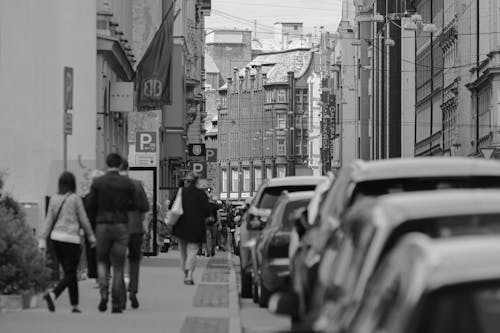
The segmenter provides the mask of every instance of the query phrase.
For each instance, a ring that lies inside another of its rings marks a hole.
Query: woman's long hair
[[[75,193],[76,191],[76,180],[74,175],[70,172],[64,171],[60,176],[58,182],[58,194]]]

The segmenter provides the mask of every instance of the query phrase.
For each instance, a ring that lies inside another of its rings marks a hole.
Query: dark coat
[[[182,198],[183,214],[174,226],[173,231],[174,236],[192,243],[203,243],[205,240],[206,231],[205,224],[205,220],[209,213],[209,206],[208,198],[204,191],[193,186],[182,188]]]
[[[86,198],[86,207],[91,215],[95,214],[97,224],[102,223],[128,223],[128,212],[139,209],[134,201],[135,186],[130,178],[119,175],[118,171],[110,171],[104,175],[95,179],[91,185],[90,192]]]

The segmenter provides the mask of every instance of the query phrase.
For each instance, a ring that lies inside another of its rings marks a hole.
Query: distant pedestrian
[[[217,203],[216,205],[215,200],[211,199],[209,203],[209,216],[207,217],[206,224],[207,233],[206,234],[206,256],[215,256],[215,251],[217,239],[217,232],[219,227],[218,208]]]
[[[97,279],[98,275],[97,274],[97,267],[96,248],[90,246],[89,238],[86,236],[85,247],[86,251],[87,267],[87,278]],[[89,210],[87,206],[85,205],[86,212],[91,226],[95,235],[96,229],[96,219],[95,212]],[[90,178],[91,182],[96,178],[104,175],[106,173],[102,170],[94,169],[90,174]],[[86,202],[86,197],[88,194],[87,192],[83,199],[84,203]]]
[[[129,211],[128,216],[129,221],[128,225],[129,235],[128,251],[129,269],[129,276],[130,278],[128,286],[129,298],[131,302],[131,306],[135,309],[139,307],[137,296],[138,290],[139,279],[140,261],[142,257],[142,244],[144,235],[146,231],[144,223],[145,214],[149,209],[149,203],[145,192],[142,183],[137,180],[131,179],[134,185],[134,201],[136,209],[132,211]],[[120,168],[120,175],[128,177],[129,166],[128,161],[124,159]]]
[[[45,223],[45,229],[42,235],[39,243],[39,247],[44,250],[46,249],[46,241],[48,237],[53,243],[55,253],[58,261],[62,267],[64,276],[53,290],[47,293],[43,297],[47,304],[49,311],[55,312],[55,301],[64,290],[68,287],[70,302],[73,313],[80,313],[79,304],[79,297],[77,273],[82,251],[82,243],[80,235],[80,228],[84,230],[89,240],[89,245],[94,248],[96,240],[83,205],[82,198],[76,194],[76,181],[74,175],[69,172],[63,172],[59,178],[58,183],[58,193],[52,196],[50,200]]]
[[[112,292],[112,313],[122,313],[126,298],[124,280],[124,265],[129,238],[128,229],[128,212],[137,209],[134,203],[135,188],[133,183],[128,177],[124,177],[119,174],[119,168],[123,160],[119,154],[112,153],[107,156],[106,161],[108,168],[106,174],[95,179],[91,185],[90,192],[86,199],[86,203],[90,211],[94,211],[96,215],[97,261],[101,300],[98,307],[99,311],[103,312],[107,310],[107,305],[109,297],[109,282],[108,275],[110,263],[113,271]]]
[[[194,173],[190,173],[187,178],[188,186],[180,189],[181,191],[182,207],[183,213],[173,227],[173,234],[178,238],[181,257],[181,268],[184,273],[184,283],[187,285],[194,285],[193,276],[196,264],[196,257],[198,250],[199,244],[204,242],[206,235],[205,219],[209,216],[208,198],[204,191],[198,187],[199,176]]]

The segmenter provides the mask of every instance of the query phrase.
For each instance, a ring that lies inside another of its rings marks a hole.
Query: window
[[[254,170],[254,189],[255,191],[259,188],[262,183],[262,171],[260,167],[255,167]]]
[[[268,179],[272,179],[273,177],[273,171],[271,166],[267,166],[266,169],[266,178]]]
[[[285,177],[286,175],[286,167],[284,166],[278,166],[277,169],[277,177],[280,178]]]
[[[227,192],[228,190],[228,171],[225,169],[223,169],[222,172],[222,192]]]
[[[277,114],[277,127],[281,129],[287,128],[286,127],[286,115],[284,114]]]
[[[286,152],[285,139],[278,139],[276,140],[277,146],[277,155],[282,155],[280,156],[286,155]]]
[[[277,101],[280,102],[287,102],[287,94],[285,89],[278,89],[277,94]]]
[[[243,192],[250,192],[251,177],[250,176],[250,169],[248,168],[243,168]]]
[[[231,175],[232,183],[231,192],[236,193],[240,192],[239,191],[239,177],[238,170],[236,169],[232,169],[231,171]]]

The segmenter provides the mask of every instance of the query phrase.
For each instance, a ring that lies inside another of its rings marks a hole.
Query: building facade
[[[313,63],[313,59],[310,49],[298,49],[259,55],[242,70],[235,70],[225,85],[219,91],[218,137],[220,178],[220,197],[224,199],[237,200],[251,197],[264,179],[295,175],[312,174],[311,170],[308,166],[308,95],[308,79]]]

